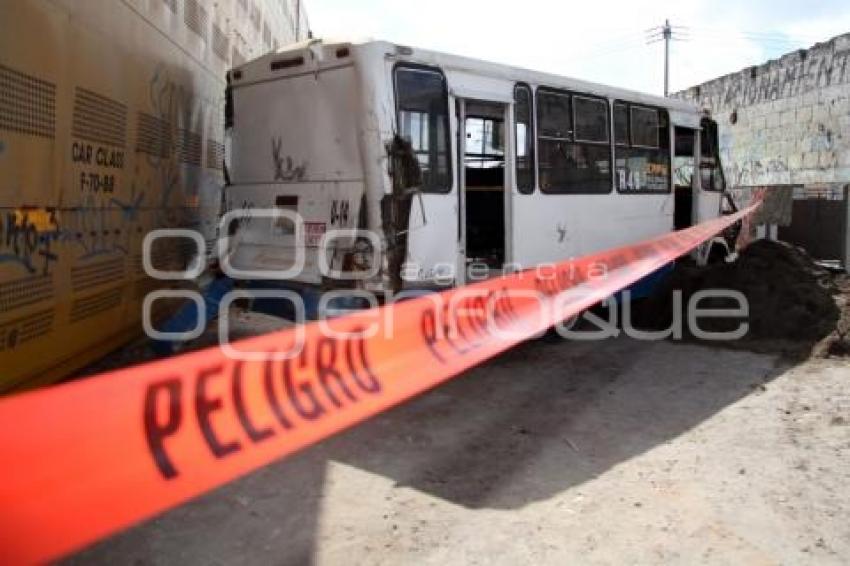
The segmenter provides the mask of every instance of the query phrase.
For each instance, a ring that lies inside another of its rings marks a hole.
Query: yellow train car
[[[225,75],[228,68],[306,36],[306,16],[299,0],[3,0],[0,4],[0,393],[57,380],[140,333],[142,297],[162,283],[147,278],[142,267],[142,240],[148,231],[158,228],[193,228],[212,242],[221,201],[225,141],[224,122]],[[159,265],[178,265],[191,252],[183,246],[161,249],[153,261]]]

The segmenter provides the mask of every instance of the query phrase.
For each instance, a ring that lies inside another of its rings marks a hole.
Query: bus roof
[[[361,52],[366,56],[378,57],[439,67],[445,71],[457,71],[494,78],[583,92],[600,96],[664,108],[681,114],[702,115],[702,111],[697,105],[681,99],[664,97],[524,68],[373,39],[355,39],[315,38],[285,46],[274,52],[266,54],[235,68],[232,72],[247,75],[237,83],[244,84],[309,72],[326,66],[337,65],[342,53],[346,58],[351,53]],[[310,59],[315,62],[311,66],[306,58],[298,58],[311,52]]]

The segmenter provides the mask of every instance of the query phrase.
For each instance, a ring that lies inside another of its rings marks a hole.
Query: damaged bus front
[[[222,224],[225,253],[220,254],[221,266],[228,275],[250,286],[285,287],[301,291],[329,288],[368,288],[377,290],[381,287],[380,238],[365,229],[378,219],[368,220],[367,193],[369,186],[381,194],[387,181],[387,150],[381,151],[383,135],[359,69],[352,56],[350,44],[308,41],[243,65],[229,73],[227,126],[230,133],[229,183],[225,191],[225,216]]]

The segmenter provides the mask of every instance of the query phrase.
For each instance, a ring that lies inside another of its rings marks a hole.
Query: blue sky
[[[658,94],[663,90],[663,43],[646,44],[647,30],[662,24],[668,17],[682,39],[671,46],[671,90],[678,90],[850,31],[850,1],[725,0],[662,0],[650,3],[633,0],[588,0],[576,3],[565,0],[526,0],[522,2],[501,2],[494,0],[429,0],[414,2],[398,0],[305,0],[307,12],[315,37],[370,37],[522,66]]]

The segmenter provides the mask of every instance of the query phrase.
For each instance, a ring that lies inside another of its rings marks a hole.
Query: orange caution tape
[[[530,270],[435,294],[300,327],[303,346],[297,356],[282,359],[298,340],[298,329],[289,329],[238,342],[234,349],[266,353],[266,359],[238,360],[216,347],[0,400],[0,443],[3,459],[0,486],[0,556],[6,561],[32,563],[59,557],[234,479],[366,419],[436,385],[599,302],[699,245],[750,213],[756,207],[634,245],[558,264],[549,270]],[[327,335],[322,324],[344,335]]]

